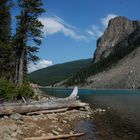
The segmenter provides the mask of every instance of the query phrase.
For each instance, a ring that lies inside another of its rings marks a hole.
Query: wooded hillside
[[[43,69],[38,70],[29,74],[30,80],[33,82],[43,86],[47,86],[52,85],[63,80],[68,78],[80,70],[80,69],[85,68],[91,65],[92,61],[92,59],[82,59],[84,60],[79,60],[65,63],[61,64],[54,65]]]

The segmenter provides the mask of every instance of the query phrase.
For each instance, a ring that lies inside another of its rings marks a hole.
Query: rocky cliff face
[[[107,28],[103,35],[97,40],[97,48],[94,54],[94,63],[102,59],[102,58],[106,58],[108,55],[114,51],[114,47],[122,41],[128,37],[139,28],[140,28],[140,21],[132,21],[124,17],[117,17],[115,18],[110,20]]]

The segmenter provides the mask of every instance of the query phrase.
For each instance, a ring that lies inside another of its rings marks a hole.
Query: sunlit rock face
[[[124,17],[119,16],[114,18],[109,21],[108,26],[104,33],[97,41],[97,47],[95,52],[94,55],[93,60],[94,58],[94,63],[102,59],[102,58],[106,58],[108,55],[114,51],[113,48],[119,43],[123,40],[125,39],[131,34],[139,28],[140,28],[140,21],[132,21]]]

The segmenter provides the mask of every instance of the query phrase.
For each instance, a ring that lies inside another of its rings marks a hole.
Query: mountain
[[[94,54],[94,63],[107,59],[109,60],[110,58],[110,64],[114,65],[108,69],[104,69],[104,70],[96,74],[91,76],[86,79],[86,86],[94,88],[102,88],[123,89],[139,89],[140,87],[140,21],[132,21],[124,17],[117,17],[109,21],[108,27],[101,38],[98,39],[97,44],[97,48]],[[114,61],[115,63],[112,62]]]
[[[119,61],[119,62],[109,69],[104,71],[100,72],[97,74],[91,76],[86,79],[85,85],[82,86],[87,87],[94,88],[98,88],[105,89],[103,88],[110,89],[140,89],[140,46],[137,48],[129,54]]]
[[[84,60],[79,60],[65,63],[61,64],[54,65],[49,67],[38,70],[31,73],[29,75],[31,82],[38,84],[42,86],[45,86],[54,85],[54,84],[59,82],[68,78],[74,74],[81,69],[87,67],[91,64],[92,60],[93,59],[82,59]]]
[[[125,17],[123,17],[119,16],[114,18],[109,21],[108,26],[104,33],[97,41],[97,48],[94,54],[94,63],[102,59],[102,58],[106,58],[110,53],[114,52],[114,46],[115,48],[117,44],[118,44],[125,39],[127,39],[129,36],[140,28],[140,21],[132,21],[128,19]],[[123,48],[123,43],[122,46]]]
[[[93,62],[90,66],[83,70],[77,73],[69,79],[67,81],[65,84],[68,86],[76,85],[79,84],[79,86],[87,87],[92,88],[111,88],[115,89],[126,88],[132,89],[132,88],[136,89],[140,88],[140,21],[132,21],[124,17],[117,17],[115,18],[110,20],[107,28],[104,33],[97,41],[97,47],[95,53],[94,52]]]

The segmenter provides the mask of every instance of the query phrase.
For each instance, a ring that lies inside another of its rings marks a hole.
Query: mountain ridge
[[[85,59],[77,60],[69,62],[61,63],[63,64],[58,64],[51,66],[49,66],[49,67],[38,70],[31,73],[29,75],[31,82],[38,84],[42,86],[48,86],[53,85],[61,81],[66,79],[81,69],[85,67],[87,67],[91,64],[92,60],[92,58],[88,58],[90,59]]]

